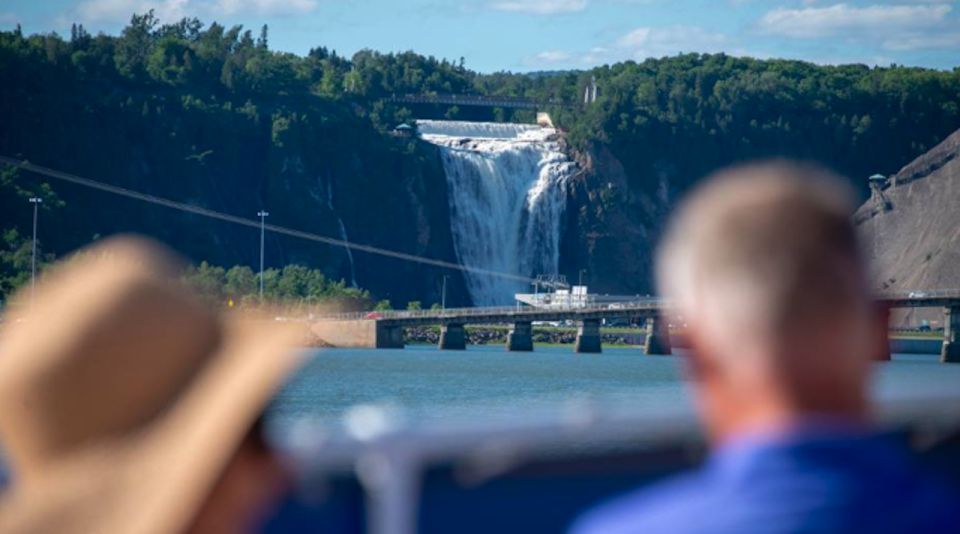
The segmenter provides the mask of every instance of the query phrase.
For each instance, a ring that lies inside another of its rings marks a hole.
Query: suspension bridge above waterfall
[[[528,109],[535,110],[550,107],[574,107],[566,102],[554,99],[544,101],[521,97],[476,95],[464,94],[409,94],[407,95],[395,95],[384,99],[388,102],[404,104],[433,104],[480,107],[494,107],[516,109]]]

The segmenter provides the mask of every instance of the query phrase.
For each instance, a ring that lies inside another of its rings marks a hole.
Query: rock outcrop
[[[960,129],[938,145],[904,167],[873,195],[855,214],[855,220],[862,234],[867,256],[872,260],[877,285],[881,290],[902,292],[943,290],[960,288]],[[921,319],[928,319],[935,327],[940,318],[937,312],[924,311],[902,316],[899,321],[916,322]]]

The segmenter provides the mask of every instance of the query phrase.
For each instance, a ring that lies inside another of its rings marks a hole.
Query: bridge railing
[[[960,298],[960,289],[935,289],[931,290],[918,290],[891,292],[879,292],[874,294],[875,298],[879,300],[911,300],[944,299],[951,299]]]
[[[396,319],[451,319],[482,316],[511,315],[516,316],[579,312],[584,313],[603,311],[614,311],[619,312],[635,310],[645,310],[664,307],[664,300],[657,298],[643,298],[635,300],[596,304],[586,304],[554,305],[545,307],[515,306],[452,308],[441,309],[368,311],[318,315],[313,318],[320,320]]]
[[[524,97],[498,96],[493,95],[449,94],[419,94],[393,95],[387,98],[387,101],[399,103],[427,103],[461,105],[501,107],[527,108],[532,109],[545,106],[556,106],[569,107],[569,104],[557,99],[550,99],[542,101]]]
[[[405,310],[379,310],[315,315],[311,319],[335,321],[367,319],[423,319],[450,320],[481,316],[501,316],[505,315],[518,317],[544,315],[555,313],[584,313],[608,311],[615,312],[624,312],[667,308],[667,300],[656,297],[644,297],[639,299],[599,303],[573,303],[566,305],[553,304],[541,307],[524,306],[475,307],[437,309]],[[960,299],[960,289],[938,289],[936,290],[920,290],[896,292],[878,292],[873,296],[878,300],[913,300],[920,301],[940,299]]]

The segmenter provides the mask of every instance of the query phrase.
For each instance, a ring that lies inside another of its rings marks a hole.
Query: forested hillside
[[[949,72],[902,67],[820,66],[794,61],[736,58],[724,55],[689,55],[600,67],[587,71],[536,75],[472,72],[461,61],[363,50],[348,59],[320,46],[303,57],[270,50],[267,27],[257,32],[188,20],[162,26],[151,13],[134,16],[120,36],[90,35],[77,25],[68,37],[0,31],[0,153],[111,183],[250,218],[262,207],[271,213],[269,221],[338,238],[341,220],[351,240],[452,261],[453,257],[442,167],[433,148],[389,134],[396,124],[414,118],[482,118],[494,120],[529,120],[531,113],[424,106],[414,108],[385,103],[384,96],[434,92],[521,96],[571,104],[548,108],[586,169],[572,193],[561,263],[570,276],[587,266],[596,284],[609,290],[643,292],[649,288],[649,253],[664,215],[680,193],[711,169],[744,159],[780,155],[817,159],[858,180],[874,172],[892,172],[960,127],[960,69]],[[47,185],[6,168],[0,186],[5,242],[0,265],[11,286],[22,281],[24,239],[30,232],[30,194],[44,196],[40,238],[45,252],[61,254],[100,236],[120,231],[138,231],[159,237],[196,260],[222,265],[255,264],[259,248],[256,232],[57,183]],[[440,271],[359,254],[352,269],[344,250],[274,236],[268,240],[268,265],[279,267],[293,262],[320,269],[331,279],[356,280],[377,298],[433,302],[439,298]],[[582,106],[582,90],[593,76],[599,88],[598,102]],[[450,299],[465,304],[462,282],[454,279]]]

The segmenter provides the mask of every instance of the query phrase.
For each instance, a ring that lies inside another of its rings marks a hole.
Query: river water
[[[605,348],[601,355],[576,355],[570,347],[537,347],[533,353],[510,353],[498,346],[472,346],[465,352],[442,352],[429,346],[410,346],[402,350],[331,349],[312,352],[305,366],[280,393],[271,408],[274,419],[286,421],[308,417],[340,431],[357,406],[380,406],[400,424],[416,426],[426,424],[481,424],[532,420],[586,407],[638,415],[689,414],[692,408],[690,394],[683,378],[681,357],[647,357],[638,348]],[[879,399],[909,399],[960,395],[960,365],[940,364],[936,355],[894,354],[894,361],[875,365],[872,394]]]

